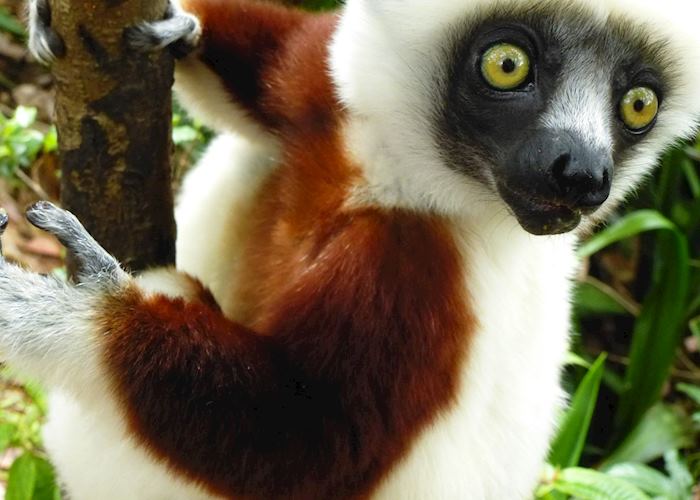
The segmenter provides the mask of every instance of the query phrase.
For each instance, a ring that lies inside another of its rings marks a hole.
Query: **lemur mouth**
[[[554,200],[545,200],[526,193],[517,191],[507,186],[499,185],[499,190],[502,198],[509,207],[523,229],[534,235],[553,235],[567,233],[577,228],[581,221],[583,214],[582,210],[570,208]]]

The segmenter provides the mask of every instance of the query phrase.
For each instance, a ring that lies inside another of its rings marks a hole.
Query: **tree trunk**
[[[170,163],[171,143],[171,88],[173,81],[173,60],[167,50],[151,54],[138,54],[125,48],[123,42],[124,29],[141,21],[162,19],[168,0],[51,0],[53,28],[62,36],[66,45],[66,56],[55,63],[53,68],[57,89],[56,104],[62,178],[62,204],[75,214],[99,242],[128,268],[135,271],[155,266],[174,264],[175,231]]]

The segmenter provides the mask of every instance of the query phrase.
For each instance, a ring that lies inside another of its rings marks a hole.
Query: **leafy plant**
[[[605,360],[605,353],[592,352],[584,340],[577,343],[574,358],[580,360],[570,374],[580,372],[583,365],[588,369],[580,376],[550,453],[550,462],[536,497],[559,500],[567,497],[599,499],[638,498],[690,499],[693,495],[693,485],[699,483],[700,453],[697,442],[700,425],[700,387],[686,380],[700,381],[699,353],[700,339],[700,263],[695,256],[700,252],[700,177],[697,163],[700,158],[700,144],[690,146],[682,145],[668,153],[656,178],[618,220],[583,244],[579,251],[580,258],[600,262],[612,253],[619,260],[627,248],[638,248],[639,260],[635,267],[642,272],[626,286],[590,275],[579,285],[576,296],[576,309],[579,319],[605,320],[614,325],[632,324],[631,339],[626,346],[626,353],[616,354],[616,366]],[[585,438],[597,412],[606,412],[607,407],[614,409],[614,418],[603,420],[609,424],[603,444]],[[696,351],[684,354],[684,339],[695,338]],[[672,386],[676,373],[682,373],[686,379]],[[592,354],[599,357],[593,364],[584,363]],[[606,389],[605,401],[598,401],[604,385]],[[621,342],[617,339],[614,348],[618,349]],[[644,269],[652,269],[645,278]]]
[[[7,489],[5,499],[10,500],[56,500],[60,498],[60,490],[57,484],[53,468],[46,459],[41,448],[40,430],[46,414],[46,403],[42,392],[30,383],[18,384],[8,371],[3,371],[0,375],[0,381],[4,387],[3,396],[0,402],[0,453],[20,454],[6,474]]]
[[[12,14],[5,6],[0,6],[0,31],[8,33],[18,38],[24,38],[26,34],[24,27]]]
[[[57,138],[55,128],[51,128],[45,134],[32,126],[36,123],[37,109],[20,106],[15,111],[13,117],[7,117],[0,113],[0,176],[15,182],[19,169],[27,168],[35,161],[39,154],[55,152],[57,148]]]

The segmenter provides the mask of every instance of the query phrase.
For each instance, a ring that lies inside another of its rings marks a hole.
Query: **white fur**
[[[434,88],[444,81],[445,69],[439,67],[441,42],[448,38],[450,27],[500,0],[444,0],[440,2],[393,0],[349,0],[332,49],[333,76],[352,117],[345,131],[351,153],[364,170],[367,183],[355,191],[349,205],[379,203],[440,212],[451,218],[468,273],[464,280],[478,324],[464,365],[456,404],[425,430],[403,461],[395,467],[376,492],[376,499],[505,499],[530,497],[542,465],[562,398],[558,381],[568,339],[570,281],[576,269],[574,236],[534,237],[525,233],[493,194],[447,169],[425,132]],[[178,67],[178,83],[184,104],[196,108],[201,116],[221,130],[239,128],[249,140],[227,135],[214,142],[200,165],[187,179],[177,215],[179,225],[178,266],[208,284],[230,318],[242,314],[229,299],[239,264],[239,255],[258,188],[275,166],[275,146],[228,98],[211,72],[198,63],[186,63]],[[164,465],[156,463],[128,439],[109,397],[89,408],[79,408],[68,396],[54,395],[46,438],[50,451],[76,498],[122,499],[206,498],[201,489],[173,476]],[[619,200],[644,173],[670,138],[690,133],[700,102],[688,85],[671,96],[655,130],[628,163],[634,167],[629,177],[615,188],[613,200]],[[603,20],[628,0],[588,2]],[[634,8],[623,12],[643,13],[653,8],[653,0],[634,0]],[[169,279],[158,276],[144,280],[159,289],[169,285]],[[686,32],[678,27],[672,38],[681,48]],[[664,16],[644,18],[663,26]],[[691,72],[700,71],[700,64],[685,64]],[[684,12],[697,7],[687,1]],[[674,9],[664,1],[662,11]]]
[[[185,179],[176,212],[176,217],[179,235],[177,242],[177,268],[201,280],[211,290],[225,314],[230,318],[243,320],[243,312],[234,300],[244,247],[250,226],[258,190],[277,164],[275,149],[258,146],[240,136],[224,134],[214,140],[196,168]]]
[[[44,441],[51,458],[72,499],[77,500],[97,499],[104,500],[196,500],[214,498],[195,485],[170,472],[165,465],[155,460],[136,444],[126,429],[121,412],[116,406],[109,394],[103,394],[99,403],[88,405],[81,396],[79,404],[73,395],[60,391],[52,391],[49,400],[49,417],[44,429]]]
[[[471,499],[524,498],[532,491],[551,436],[555,414],[560,404],[559,369],[568,345],[569,280],[576,267],[571,236],[536,238],[525,233],[504,211],[483,219],[456,219],[457,237],[468,271],[465,283],[479,324],[465,365],[457,404],[425,431],[408,456],[382,484],[375,497],[383,499]],[[98,408],[80,409],[73,399],[60,394],[52,396],[50,421],[45,433],[50,452],[75,498],[127,499],[206,498],[202,491],[174,476],[131,442],[118,419],[109,397]],[[233,267],[218,252],[218,246],[232,218],[245,220],[251,197],[245,190],[232,190],[231,180],[259,173],[259,158],[241,138],[227,137],[219,139],[185,185],[185,194],[193,194],[181,202],[177,219],[181,221],[179,245],[186,247],[189,241],[211,241],[213,245],[198,245],[199,253],[192,247],[180,254],[180,267],[197,272],[204,280],[227,276]],[[211,197],[201,200],[197,198],[198,191],[190,192],[197,185],[205,194],[220,190],[238,196],[234,199]],[[233,156],[249,163],[228,163],[224,169],[214,152],[245,153]],[[238,203],[242,210],[221,215],[222,202],[228,207]],[[226,298],[227,289],[219,287],[215,294],[219,300]],[[147,281],[157,287],[171,278]],[[90,464],[91,475],[83,473]],[[225,266],[219,274],[216,265]],[[97,438],[82,439],[88,434]]]
[[[655,127],[624,164],[624,172],[613,185],[610,199],[601,213],[618,204],[650,170],[666,147],[679,137],[688,137],[695,131],[700,109],[700,101],[697,97],[697,84],[700,80],[700,34],[696,22],[700,15],[700,4],[687,0],[656,1],[652,0],[576,0],[555,2],[542,0],[442,0],[438,6],[429,1],[379,0],[349,0],[333,42],[330,61],[339,96],[351,114],[349,129],[352,150],[359,164],[365,167],[367,186],[355,195],[360,200],[456,214],[482,211],[481,202],[495,197],[490,190],[475,182],[465,181],[464,176],[451,171],[442,161],[432,139],[425,131],[430,129],[430,113],[436,104],[436,96],[445,84],[446,75],[444,48],[463,24],[497,8],[506,13],[513,7],[548,4],[555,10],[575,4],[589,9],[592,17],[602,23],[609,19],[633,19],[650,40],[668,41],[671,53],[683,58],[680,84],[665,100]],[[593,140],[604,144],[608,120],[591,112],[607,90],[596,96],[593,88],[586,91],[583,104],[592,104],[588,111],[579,115],[569,109],[561,116],[562,107],[573,101],[577,94],[568,89],[562,89],[549,115],[549,121],[564,120],[575,130],[583,130],[590,125],[597,127]]]
[[[175,72],[175,92],[180,103],[196,118],[209,127],[221,133],[228,133],[235,132],[255,142],[271,147],[275,144],[274,138],[257,123],[250,116],[242,107],[235,103],[230,95],[226,90],[218,76],[194,55],[177,62]]]
[[[238,312],[231,300],[241,252],[257,189],[276,164],[274,150],[260,147],[239,136],[222,135],[213,141],[200,163],[185,179],[176,213],[179,237],[177,243],[178,268],[200,279],[210,288],[228,317],[235,318]],[[135,443],[125,427],[121,413],[108,393],[88,404],[63,391],[53,391],[49,402],[50,412],[44,433],[47,449],[70,493],[77,500],[96,498],[107,500],[137,499],[142,500],[195,500],[213,497],[196,485],[174,474],[162,463],[157,461]],[[137,283],[146,293],[158,293],[173,297],[191,298],[195,292],[190,281],[168,269],[148,271],[137,278]]]
[[[55,387],[63,387],[71,391],[86,391],[86,397],[90,397],[100,382],[94,383],[100,372],[97,356],[96,334],[94,323],[100,297],[96,290],[83,287],[70,287],[56,279],[30,273],[18,267],[5,263],[0,258],[0,288],[3,292],[0,296],[0,353],[3,361],[19,368],[42,383]]]
[[[63,370],[80,368],[90,374],[90,379],[70,377],[77,385],[56,384],[51,380],[45,380],[53,389],[50,394],[48,419],[43,431],[45,446],[71,498],[78,500],[97,498],[108,500],[136,499],[141,500],[196,500],[214,497],[192,482],[171,472],[165,464],[151,456],[145,449],[139,446],[126,428],[124,415],[112,396],[108,379],[99,365],[96,349],[99,344],[93,337],[99,329],[95,328],[95,317],[80,323],[72,321],[65,334],[70,336],[69,349],[79,359],[70,359],[68,367],[61,365]],[[190,280],[170,269],[149,271],[137,278],[137,283],[146,294],[157,293],[173,297],[192,298],[196,293]],[[79,347],[82,340],[90,349]],[[17,364],[26,368],[28,364]]]
[[[570,280],[577,266],[571,236],[537,238],[527,234],[510,218],[497,217],[485,220],[465,219],[459,222],[458,236],[468,269],[465,282],[478,323],[461,378],[461,388],[456,406],[444,414],[424,433],[409,455],[385,481],[375,498],[390,500],[514,499],[530,497],[536,484],[554,428],[555,418],[563,400],[559,384],[559,371],[568,345]]]

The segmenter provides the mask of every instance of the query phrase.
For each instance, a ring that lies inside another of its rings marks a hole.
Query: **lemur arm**
[[[295,107],[294,99],[304,100],[312,90],[314,83],[304,76],[304,68],[299,68],[298,82],[284,82],[285,65],[300,64],[294,52],[303,47],[326,44],[335,19],[333,15],[316,14],[260,0],[182,0],[182,6],[171,3],[162,19],[127,28],[125,38],[131,50],[148,51],[170,48],[178,57],[175,88],[182,104],[204,123],[220,131],[235,130],[249,137],[266,140],[289,121],[289,111]],[[51,28],[51,12],[48,0],[29,0],[29,48],[38,59],[47,63],[65,54],[65,47],[59,34]]]
[[[193,280],[173,271],[132,278],[90,236],[74,216],[47,203],[38,203],[26,214],[33,224],[58,236],[80,266],[79,286],[31,273],[5,262],[0,262],[0,354],[13,366],[48,385],[64,387],[88,407],[112,404],[123,414],[130,434],[154,455],[221,495],[261,498],[343,498],[369,489],[404,449],[421,426],[450,400],[454,386],[452,377],[464,350],[461,288],[455,255],[440,228],[410,216],[359,214],[339,220],[332,237],[319,245],[297,270],[290,266],[260,322],[257,333],[225,318],[209,295]]]
[[[276,97],[270,95],[275,79],[275,73],[288,56],[287,52],[290,41],[316,16],[299,10],[267,2],[244,0],[183,0],[182,7],[197,18],[201,24],[202,35],[198,48],[187,58],[180,61],[177,68],[177,90],[186,104],[190,98],[198,99],[205,90],[215,90],[201,80],[212,76],[220,85],[222,90],[257,123],[265,128],[274,128],[279,125],[280,117],[270,101]],[[202,74],[206,70],[210,75]]]

